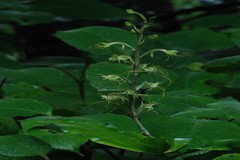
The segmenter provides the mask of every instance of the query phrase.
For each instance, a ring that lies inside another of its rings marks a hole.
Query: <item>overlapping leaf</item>
[[[193,140],[185,147],[189,149],[194,149],[205,148],[210,151],[213,150],[220,150],[231,149],[228,145],[234,144],[240,140],[240,128],[236,125],[225,121],[217,120],[200,120],[188,118],[181,118],[166,116],[162,116],[158,118],[149,118],[149,117],[142,119],[143,123],[148,130],[155,136],[162,136],[165,138],[189,138]],[[224,145],[222,144],[227,143]]]
[[[159,41],[169,47],[169,48],[182,49],[188,50],[191,49],[194,51],[199,51],[197,52],[212,50],[218,50],[228,48],[234,46],[230,38],[229,38],[224,34],[211,31],[207,29],[201,28],[200,29],[186,30],[171,33],[163,35],[159,38]]]
[[[165,140],[161,138],[149,138],[142,135],[139,131],[135,132],[136,131],[136,127],[133,121],[129,118],[125,116],[117,115],[112,115],[98,115],[75,117],[68,118],[52,117],[42,117],[30,119],[21,122],[25,132],[30,129],[34,127],[41,126],[45,126],[51,124],[53,124],[61,128],[62,131],[69,134],[78,135],[82,135],[87,137],[93,142],[110,146],[139,152],[143,152],[160,153],[168,148]]]
[[[51,149],[51,147],[46,143],[36,138],[30,136],[18,135],[10,135],[6,136],[0,136],[0,155],[12,157],[24,157],[37,156],[46,157],[46,155]]]
[[[38,138],[47,143],[50,144],[52,148],[62,150],[71,151],[77,153],[81,155],[81,154],[79,151],[79,147],[83,144],[89,140],[86,137],[77,135],[70,134],[64,133],[51,133],[51,129],[50,131],[46,130],[32,130],[28,132],[28,134]]]
[[[68,44],[81,50],[86,51],[91,53],[91,57],[98,62],[101,61],[107,60],[112,54],[124,54],[122,53],[128,54],[133,52],[126,47],[125,46],[125,50],[122,50],[121,46],[117,45],[112,46],[111,48],[105,49],[100,49],[96,47],[96,45],[103,42],[107,43],[112,42],[123,42],[133,47],[135,47],[137,42],[136,41],[136,36],[132,33],[126,30],[121,29],[112,27],[98,26],[92,26],[90,27],[85,27],[77,29],[65,31],[57,32],[56,36]]]
[[[202,72],[184,71],[177,71],[177,80],[169,87],[171,91],[182,90],[188,90],[192,92],[199,93],[205,95],[211,95],[219,92],[220,88],[224,86],[229,80],[229,77],[225,74],[219,74],[206,72]]]
[[[0,116],[5,117],[10,117],[23,116],[27,116],[40,115],[38,114],[45,115],[51,115],[51,106],[42,102],[37,101],[29,99],[21,99],[7,98],[5,99],[1,99],[0,102]]]
[[[219,157],[213,159],[216,160],[239,160],[240,158],[240,154],[236,153],[231,153],[233,154],[225,154]]]
[[[2,76],[32,84],[32,85],[44,87],[48,87],[50,89],[59,91],[63,91],[68,92],[66,91],[75,92],[73,91],[78,92],[78,86],[76,82],[71,78],[62,72],[56,69],[52,68],[37,67],[29,68],[22,69],[16,70],[18,69],[12,69],[0,68],[0,76]],[[62,85],[64,84],[69,84],[67,85]]]

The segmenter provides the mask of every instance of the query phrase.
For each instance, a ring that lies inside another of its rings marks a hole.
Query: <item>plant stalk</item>
[[[139,77],[139,71],[138,73],[140,61],[140,53],[142,45],[143,37],[144,39],[143,32],[144,28],[141,28],[140,32],[138,34],[138,38],[137,43],[138,41],[137,47],[134,53],[134,58],[133,71],[134,75],[133,80],[131,84],[131,89],[136,92],[137,92],[136,87],[136,83]],[[136,101],[136,97],[132,95],[130,95],[129,102],[130,100],[130,104],[131,114],[134,121],[142,132],[143,132],[143,134],[149,137],[153,138],[153,137],[150,133],[143,125],[140,121],[136,112],[136,105],[135,107]]]

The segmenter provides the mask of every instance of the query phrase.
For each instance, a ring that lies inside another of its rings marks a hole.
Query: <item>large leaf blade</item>
[[[68,44],[81,50],[86,51],[91,53],[92,58],[97,61],[103,61],[107,60],[110,56],[111,54],[128,53],[126,54],[132,53],[131,50],[127,49],[127,48],[123,51],[121,47],[122,46],[116,45],[114,46],[109,49],[100,49],[95,46],[98,44],[104,42],[108,43],[113,42],[123,42],[133,47],[135,47],[137,42],[136,39],[136,35],[133,34],[126,30],[121,29],[112,27],[98,26],[93,26],[89,27],[85,27],[77,29],[65,31],[57,32],[55,36],[62,40]]]
[[[0,136],[0,155],[2,155],[12,157],[22,157],[39,156],[46,157],[46,155],[51,149],[51,147],[46,143],[36,138],[30,136],[18,135],[9,135],[7,136]]]
[[[71,78],[61,71],[53,68],[37,67],[31,67],[33,68],[18,69],[20,70],[14,69],[12,69],[0,68],[0,76],[8,77],[9,78],[28,83],[37,86],[46,87],[53,90],[69,92],[78,92],[78,84]],[[67,85],[62,85],[64,84],[69,84]]]
[[[136,126],[132,120],[125,116],[117,115],[109,115],[98,115],[75,117],[70,118],[50,117],[42,117],[30,119],[22,121],[22,125],[25,132],[34,127],[39,126],[45,126],[49,124],[53,124],[58,126],[65,132],[69,134],[79,135],[83,135],[88,137],[93,142],[110,146],[129,150],[139,152],[160,153],[167,149],[168,149],[168,145],[164,139],[160,138],[150,138],[143,136],[139,130],[135,132]],[[135,128],[133,129],[127,130],[130,128]],[[103,116],[107,116],[104,119]],[[124,129],[124,125],[127,127]]]
[[[6,98],[0,100],[0,116],[7,117],[26,116],[30,116],[42,114],[40,115],[51,115],[51,106],[47,104],[37,101],[29,99],[23,99]]]

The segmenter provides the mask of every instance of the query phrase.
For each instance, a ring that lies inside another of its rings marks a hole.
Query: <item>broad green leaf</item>
[[[130,32],[129,31],[117,28],[102,26],[92,26],[90,27],[85,27],[77,29],[57,32],[55,36],[72,46],[84,51],[90,52],[92,57],[95,61],[101,61],[108,60],[109,57],[113,54],[120,54],[128,52],[126,53],[128,54],[133,52],[126,47],[125,46],[125,50],[123,51],[120,45],[115,45],[109,48],[105,49],[100,49],[95,46],[98,44],[104,42],[108,43],[111,42],[123,42],[133,47],[135,47],[137,42],[136,37],[137,36]]]
[[[76,153],[81,154],[79,151],[80,146],[88,141],[89,140],[85,137],[77,135],[70,134],[64,133],[51,133],[50,131],[46,130],[39,130],[35,129],[37,130],[32,130],[28,132],[28,135],[34,136],[51,145],[52,148],[62,150],[71,151]]]
[[[163,35],[158,39],[161,43],[167,46],[172,49],[191,49],[194,51],[199,51],[197,52],[212,50],[219,50],[232,47],[234,46],[230,38],[229,38],[224,34],[211,31],[207,29],[201,28],[199,29],[187,30],[179,31]]]
[[[36,100],[47,104],[51,106],[53,110],[58,109],[63,109],[72,110],[76,108],[79,108],[83,103],[81,100],[80,96],[73,92],[74,93],[68,92],[49,92],[44,90],[43,88],[26,83],[22,82],[18,82],[20,83],[12,84],[7,84],[3,85],[2,90],[4,94],[4,97],[21,98],[28,98]]]
[[[240,44],[240,40],[239,36],[240,32],[240,28],[230,28],[225,30],[222,32],[229,34],[231,38],[235,45],[237,45],[239,48]]]
[[[188,143],[191,143],[192,139],[192,138],[175,138],[169,141],[167,142],[169,142],[171,147],[169,147],[171,148],[164,153],[169,153],[177,151],[190,144]]]
[[[112,63],[97,63],[99,64],[94,64],[90,66],[87,70],[86,75],[87,79],[89,80],[91,85],[96,88],[100,91],[123,91],[130,87],[128,83],[127,83],[125,79],[127,79],[130,74],[130,68],[128,65]],[[112,81],[106,78],[103,77],[109,75],[114,75],[122,77],[116,80],[112,80]]]
[[[46,157],[46,155],[51,149],[51,147],[46,143],[36,138],[30,136],[18,135],[10,135],[6,136],[0,136],[0,155],[12,157],[22,157],[39,156]]]
[[[237,121],[239,119],[236,117],[240,116],[240,103],[234,99],[232,98],[225,98],[227,99],[223,99],[212,101],[206,101],[204,105],[203,106],[198,104],[198,103],[193,104],[193,107],[180,111],[172,115],[172,117],[176,117],[189,118],[196,119],[217,120],[221,120],[228,121],[236,118]],[[186,104],[181,104],[184,105],[188,104],[186,101]]]
[[[238,89],[240,88],[240,74],[238,73],[236,74],[234,74],[232,78],[226,85],[226,87]]]
[[[141,119],[146,128],[155,136],[161,136],[165,138],[171,138],[169,139],[178,138],[189,138],[193,140],[185,148],[192,149],[205,149],[209,151],[212,150],[222,150],[231,149],[227,146],[224,146],[216,142],[223,141],[228,141],[229,144],[235,144],[236,140],[240,140],[240,128],[236,125],[228,122],[217,120],[200,120],[188,118],[181,118],[166,116],[162,116],[158,118],[146,117]]]
[[[100,122],[105,124],[107,128],[116,128],[117,126],[117,129],[122,130],[134,132],[141,133],[139,129],[133,121],[128,117],[120,115],[108,114],[99,114],[97,115],[85,115],[84,117],[86,118],[93,119]],[[126,125],[127,124],[129,125]]]
[[[0,68],[0,76],[2,76],[32,84],[37,86],[46,87],[51,90],[63,91],[68,92],[78,92],[78,86],[76,82],[71,78],[61,71],[58,70],[53,68],[36,67],[34,68],[28,68],[17,70],[12,69]],[[64,84],[69,84],[67,85],[62,85]]]
[[[72,20],[76,19],[85,20],[117,20],[129,17],[127,13],[123,10],[119,8],[110,5],[96,0],[66,0],[59,1],[57,0],[53,0],[49,1],[39,1],[31,6],[33,10],[42,11],[48,12],[53,14],[57,17],[61,17],[64,21],[66,18]]]
[[[47,93],[46,92],[43,88],[26,83],[22,82],[20,82],[15,84],[9,83],[4,84],[2,88],[4,95],[4,97],[23,98],[28,98],[33,96],[37,94],[39,94],[43,92],[43,93]]]
[[[240,55],[235,55],[237,56],[232,56],[216,59],[209,61],[204,65],[204,68],[207,70],[219,71],[221,72],[231,70],[238,69],[240,66]]]
[[[93,142],[110,146],[129,150],[139,152],[160,153],[169,148],[165,140],[161,138],[149,138],[142,135],[140,131],[134,132],[132,128],[136,128],[134,122],[129,118],[125,116],[118,115],[114,115],[108,114],[110,115],[97,115],[66,118],[56,117],[42,117],[25,120],[21,122],[25,132],[30,129],[34,127],[41,126],[45,126],[51,124],[53,124],[61,128],[62,131],[68,134],[79,135],[88,137]]]
[[[0,116],[4,117],[8,117],[25,116],[29,116],[41,114],[42,115],[51,115],[51,106],[47,104],[37,101],[29,99],[18,99],[10,98],[0,99]]]
[[[186,111],[184,111],[177,113],[174,115],[172,116],[175,117],[189,118],[198,119],[213,119],[211,120],[222,119],[220,120],[224,119],[228,120],[225,114],[225,111],[220,109],[216,109],[202,108],[193,108],[191,109],[190,109]]]
[[[220,99],[217,101],[210,103],[209,103],[206,105],[210,108],[215,108],[219,109],[220,107],[231,108],[236,108],[240,109],[240,102],[231,97],[227,97],[229,98]]]
[[[225,154],[219,157],[212,159],[215,160],[239,160],[240,158],[240,154],[236,153],[232,153],[230,154]]]
[[[29,98],[34,99],[45,103],[51,105],[53,109],[65,109],[72,110],[76,108],[79,108],[82,103],[80,96],[75,94],[62,92],[47,92],[43,93],[35,94]]]
[[[219,101],[213,103],[209,103],[207,106],[212,109],[219,110],[221,110],[227,118],[230,121],[235,120],[239,122],[240,122],[240,102],[232,98],[228,98],[224,99],[220,99]]]
[[[199,27],[203,28],[202,27],[208,28],[206,27],[217,27],[235,26],[233,27],[239,26],[240,22],[240,20],[238,16],[237,15],[225,14],[226,15],[223,14],[219,15],[213,15],[201,17],[197,19],[195,19],[184,24],[183,27],[195,27],[193,28]]]
[[[224,85],[229,81],[229,76],[225,75],[227,74],[222,74],[206,72],[202,72],[186,71],[176,71],[177,77],[177,81],[176,79],[169,88],[170,91],[179,90],[188,90],[194,92],[199,93],[203,95],[212,95],[219,92],[220,88],[225,86]]]
[[[11,69],[15,69],[22,68],[22,66],[16,62],[9,59],[1,55],[0,56],[0,67],[8,68]]]
[[[216,102],[216,100],[210,97],[193,95],[189,94],[188,96],[180,95],[172,96],[170,95],[166,95],[166,97],[162,98],[161,95],[154,94],[150,94],[148,98],[147,96],[144,100],[148,101],[149,97],[153,102],[157,102],[153,109],[153,112],[147,112],[140,116],[152,117],[156,117],[155,118],[159,115],[167,115],[171,116],[179,113],[180,112],[191,110],[197,108],[204,108],[208,105],[207,104]]]
[[[0,118],[0,134],[1,136],[4,135],[17,134],[19,131],[19,126],[17,126],[17,124],[15,120],[11,118],[1,117]]]

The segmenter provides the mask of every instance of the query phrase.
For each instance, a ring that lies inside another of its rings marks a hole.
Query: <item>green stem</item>
[[[132,87],[130,88],[136,92],[137,92],[136,87],[136,83],[139,77],[139,73],[138,71],[141,57],[140,56],[141,49],[142,45],[142,42],[144,38],[143,32],[144,28],[141,28],[140,32],[138,34],[138,44],[136,49],[134,53],[134,58],[133,71],[134,75],[133,80],[130,86]],[[144,127],[140,121],[136,112],[136,107],[135,105],[136,101],[136,97],[135,97],[131,95],[129,101],[130,99],[130,104],[131,114],[134,121],[143,133],[145,135],[149,137],[153,138],[153,137],[148,130]]]

